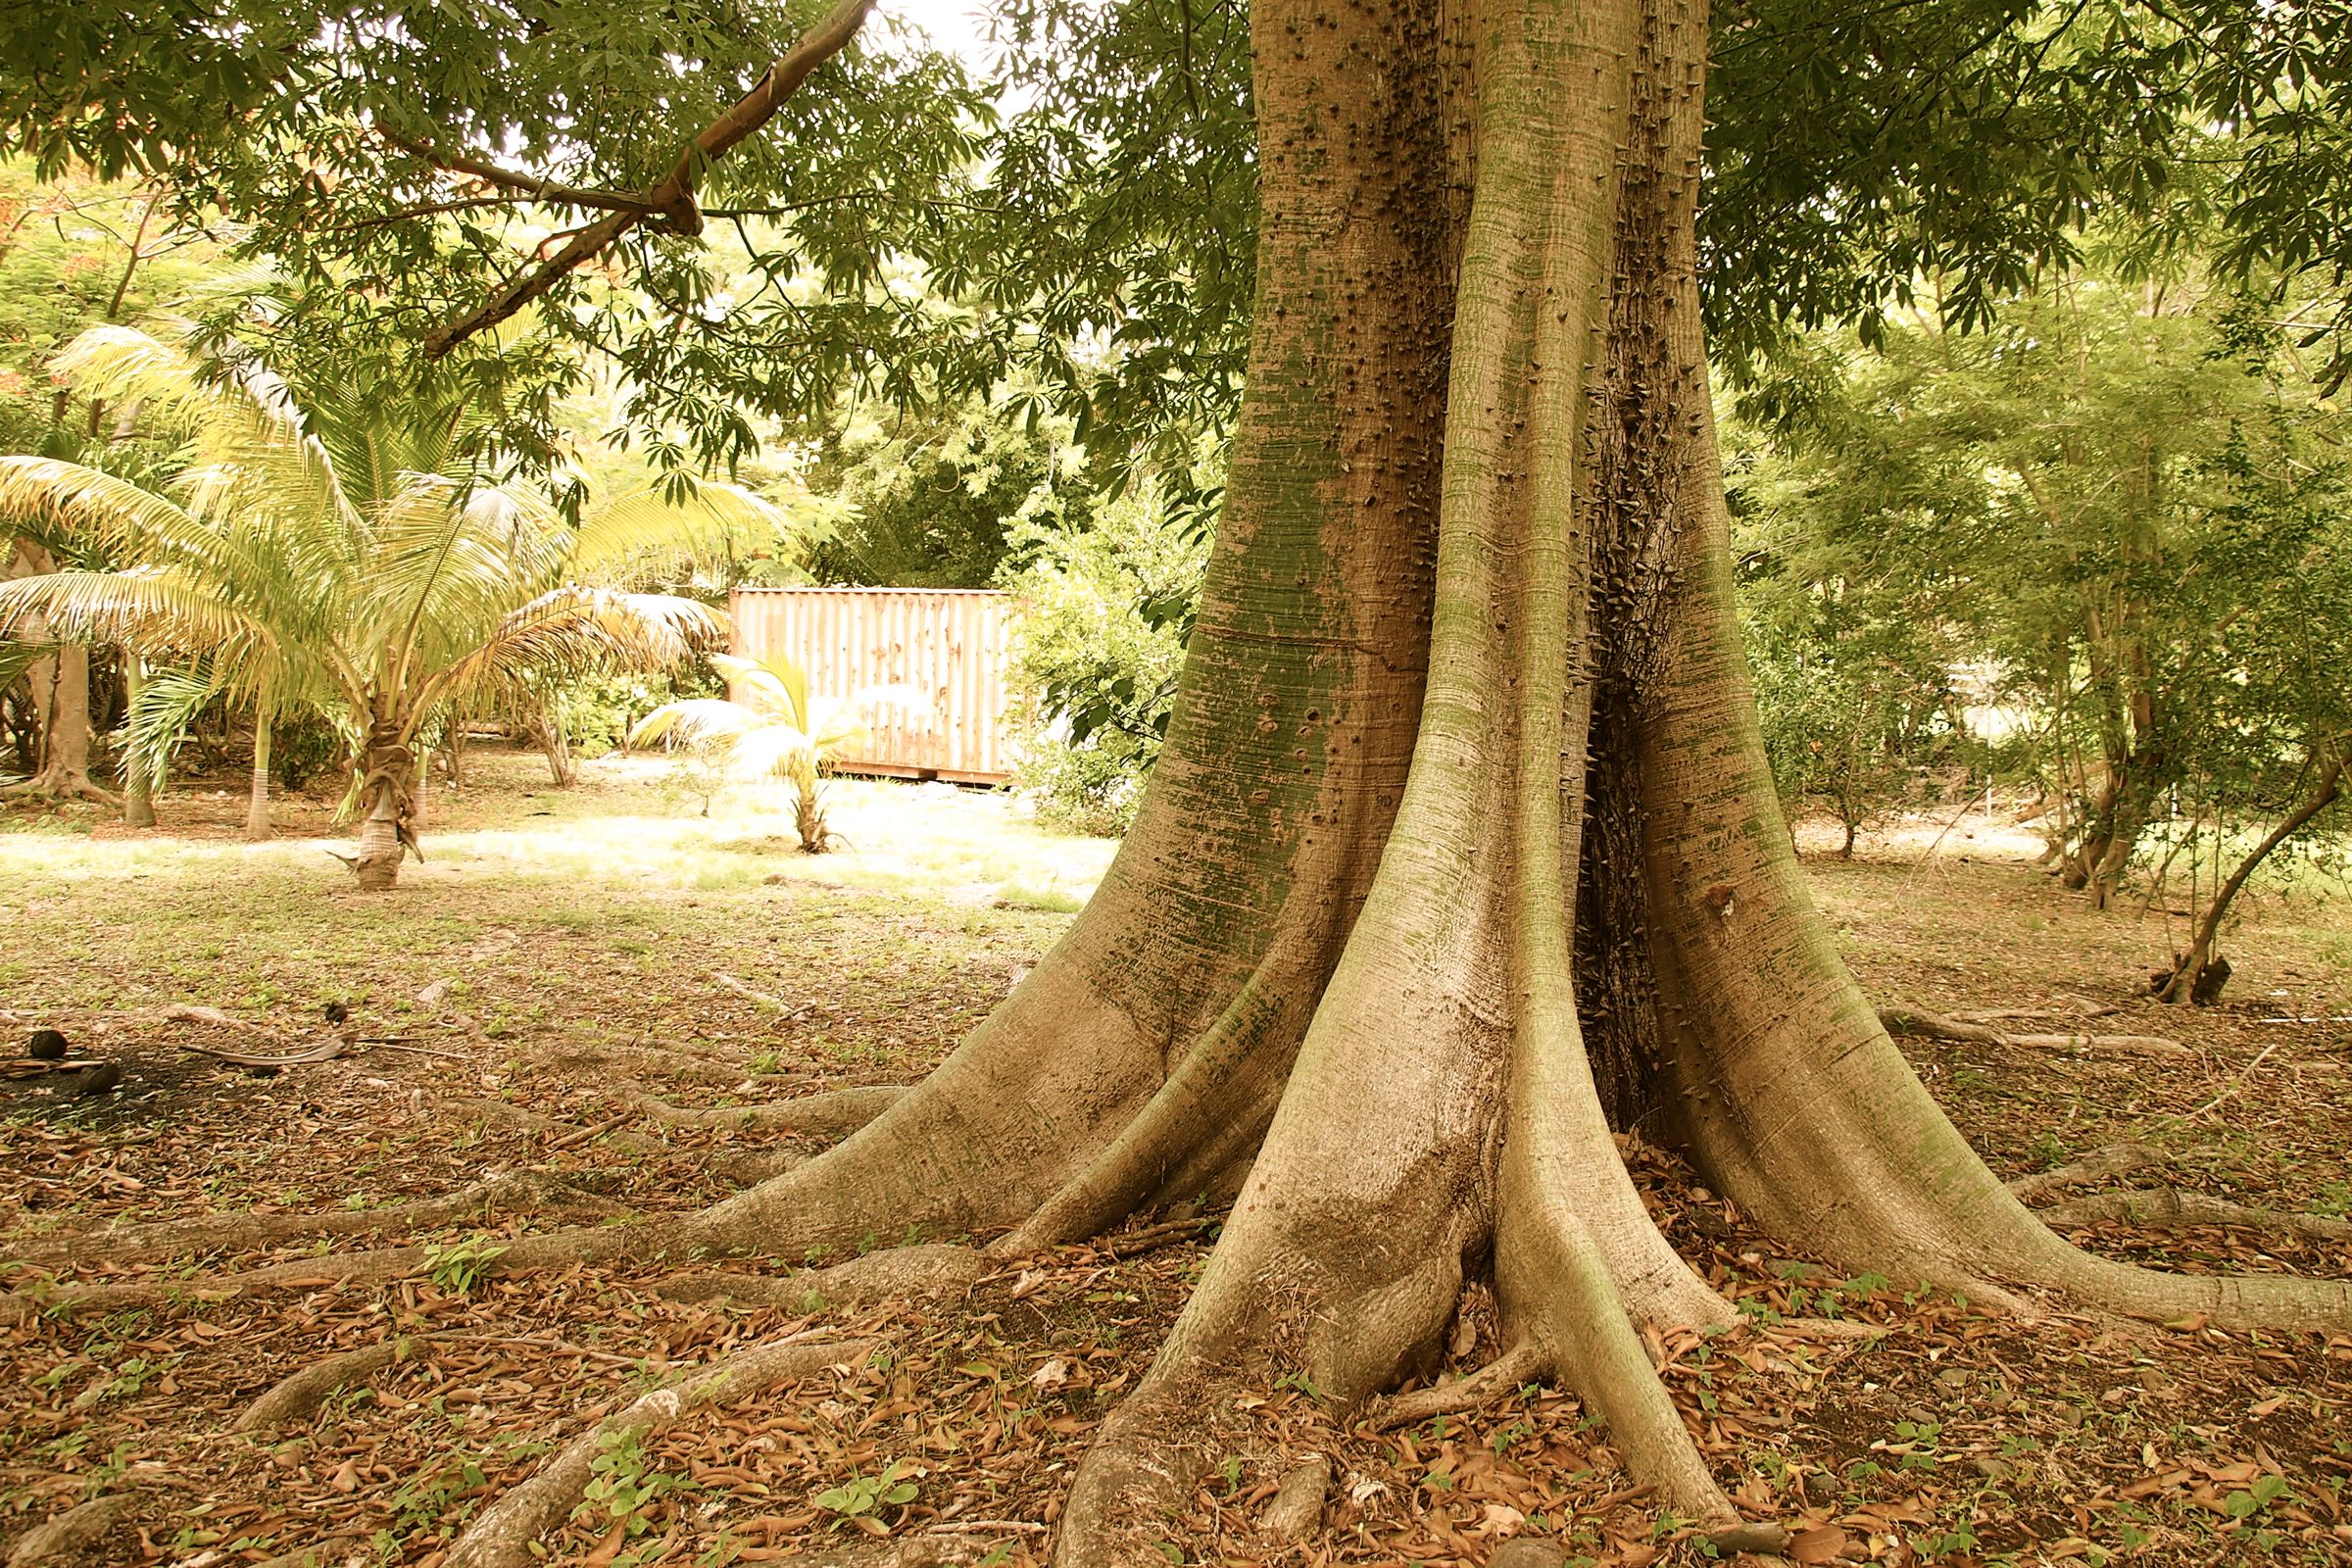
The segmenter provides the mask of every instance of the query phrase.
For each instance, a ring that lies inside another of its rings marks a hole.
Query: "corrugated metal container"
[[[867,708],[871,733],[865,744],[833,763],[839,771],[995,784],[1004,782],[1011,772],[1003,729],[1009,596],[996,591],[865,588],[737,588],[731,595],[734,652],[751,659],[781,652],[808,668],[812,695],[847,701],[887,688],[886,698]]]

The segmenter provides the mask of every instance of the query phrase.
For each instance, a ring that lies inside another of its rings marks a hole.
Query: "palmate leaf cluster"
[[[352,385],[297,391],[260,361],[209,367],[179,346],[122,326],[86,332],[56,363],[81,388],[141,409],[186,436],[186,466],[170,485],[151,489],[94,467],[40,457],[0,458],[0,518],[112,563],[114,569],[72,569],[0,585],[0,636],[36,623],[55,635],[122,645],[166,667],[131,714],[132,754],[159,774],[172,740],[194,711],[215,700],[252,708],[264,717],[309,710],[332,719],[351,740],[405,745],[451,713],[535,710],[552,684],[615,670],[668,668],[717,638],[717,618],[693,600],[580,585],[584,573],[657,550],[713,550],[746,529],[772,533],[779,520],[765,502],[733,487],[706,482],[684,498],[650,491],[587,498],[575,525],[536,483],[495,481],[466,459],[473,413],[462,403],[416,402],[390,388]]]
[[[0,84],[0,109],[13,141],[56,171],[72,160],[152,171],[168,179],[182,216],[272,262],[286,281],[266,327],[271,358],[291,372],[355,367],[374,380],[421,376],[420,340],[528,265],[548,238],[601,213],[437,169],[442,154],[484,158],[551,183],[617,193],[644,188],[668,172],[690,137],[747,90],[815,14],[812,7],[772,3],[586,7],[545,4],[227,4],[116,12],[68,28],[74,62]],[[747,410],[777,418],[817,415],[852,383],[906,399],[971,378],[966,323],[924,294],[919,270],[951,206],[970,199],[964,175],[991,111],[951,60],[904,49],[854,47],[766,129],[697,174],[705,226],[699,239],[639,227],[597,266],[570,275],[509,331],[461,347],[439,380],[486,416],[475,433],[544,457],[588,355],[611,356],[639,390],[642,432],[684,455],[723,462],[749,452],[757,436]],[[0,41],[17,44],[48,24],[0,21]]]
[[[832,842],[821,802],[820,771],[835,759],[858,746],[869,734],[869,712],[892,704],[921,710],[929,706],[921,693],[886,686],[873,686],[843,699],[811,693],[808,667],[778,651],[758,660],[714,653],[709,662],[727,679],[735,695],[727,698],[685,699],[661,706],[638,722],[626,737],[631,747],[681,746],[715,773],[751,779],[779,781],[789,786],[802,848],[809,854],[826,853]]]
[[[1138,467],[1205,515],[1217,496],[1185,461],[1199,435],[1228,428],[1239,394],[1253,288],[1255,183],[1246,8],[1226,0],[1007,0],[993,9],[999,79],[985,82],[869,23],[866,37],[820,71],[762,132],[699,172],[700,236],[645,224],[489,341],[461,346],[450,368],[498,439],[524,451],[548,444],[556,405],[589,354],[614,356],[632,384],[634,424],[662,460],[739,458],[772,423],[822,419],[847,391],[908,403],[986,394],[1017,367],[1032,376],[1014,403],[1069,416],[1114,481]],[[2073,261],[2089,217],[2129,209],[2158,220],[2212,205],[2241,273],[2339,275],[2352,251],[2340,95],[2352,31],[2345,0],[2271,4],[2005,0],[1727,0],[1716,8],[1700,240],[1709,323],[1720,360],[1746,375],[1798,329],[1846,320],[1868,340],[1933,277],[1946,321],[1971,328],[2047,265]],[[270,331],[280,364],[368,365],[380,376],[414,372],[418,343],[531,265],[546,241],[599,215],[564,192],[642,190],[793,41],[817,9],[804,0],[619,0],[591,8],[528,0],[422,7],[383,0],[173,0],[154,8],[108,1],[56,19],[23,11],[0,23],[0,131],[55,168],[70,158],[165,172],[188,213],[286,270],[290,282]],[[481,159],[547,182],[536,196],[437,168],[423,150]],[[2180,178],[2205,166],[2227,167],[2226,185]]]

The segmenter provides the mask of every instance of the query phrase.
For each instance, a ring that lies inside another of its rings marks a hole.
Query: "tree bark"
[[[267,691],[257,699],[254,717],[252,761],[250,773],[248,808],[244,829],[245,840],[257,842],[268,840],[272,833],[270,811],[270,770],[274,713]]]
[[[123,822],[128,827],[154,827],[156,823],[153,801],[153,779],[148,769],[125,746],[122,764],[123,787]],[[134,707],[145,676],[145,662],[125,648],[121,661],[123,684],[123,703],[126,718]]]
[[[379,711],[371,721],[360,752],[358,800],[363,815],[357,858],[350,863],[364,891],[387,891],[396,885],[400,862],[410,852],[420,855],[413,829],[417,764],[404,726],[395,715]]]
[[[553,713],[542,710],[537,719],[540,742],[549,766],[552,781],[558,788],[569,788],[577,780],[577,763],[561,720]]]
[[[120,804],[91,778],[89,766],[92,744],[88,648],[78,644],[61,644],[55,654],[37,661],[27,673],[41,733],[39,765],[31,777],[12,787],[5,793],[47,796],[58,799],[83,798],[111,806]],[[48,552],[28,539],[18,538],[10,576],[37,575],[57,569]],[[49,635],[46,621],[35,620],[20,625],[19,635],[36,642]]]
[[[1812,906],[1773,793],[1733,611],[1729,531],[1700,335],[1693,227],[1707,19],[1678,0],[1257,0],[1253,14],[1262,202],[1252,357],[1224,513],[1172,723],[1135,830],[1066,938],[932,1076],[832,1151],[679,1223],[674,1247],[793,1257],[874,1234],[983,1235],[1008,1260],[1168,1204],[1233,1200],[1217,1249],[1151,1372],[1103,1425],[1063,1510],[1057,1560],[1068,1568],[1159,1563],[1166,1524],[1217,1459],[1271,1444],[1232,1395],[1295,1376],[1351,1406],[1432,1370],[1471,1282],[1494,1288],[1514,1371],[1548,1371],[1603,1417],[1634,1478],[1731,1550],[1769,1543],[1717,1485],[1644,1354],[1640,1329],[1725,1328],[1737,1317],[1651,1223],[1611,1133],[1634,1122],[1678,1137],[1713,1185],[1789,1248],[2002,1304],[2047,1287],[2107,1309],[2276,1327],[2352,1324],[2352,1295],[2334,1281],[2165,1277],[2087,1257],[2049,1233],[1970,1151],[1894,1048]]]

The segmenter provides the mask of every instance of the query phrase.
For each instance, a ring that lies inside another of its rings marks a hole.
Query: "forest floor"
[[[125,1073],[113,1094],[75,1097],[71,1074],[0,1081],[0,1285],[190,1280],[201,1256],[88,1262],[74,1239],[91,1226],[204,1215],[363,1214],[532,1171],[644,1213],[703,1205],[794,1140],[675,1126],[645,1115],[640,1095],[703,1107],[920,1077],[1055,938],[1108,861],[1111,845],[1042,832],[1006,798],[946,787],[843,782],[833,797],[848,853],[801,857],[775,801],[724,798],[707,818],[642,763],[594,763],[574,790],[547,789],[532,758],[487,754],[465,794],[439,800],[396,894],[363,898],[331,859],[327,801],[285,808],[286,836],[244,846],[235,793],[173,796],[161,830],[125,833],[75,808],[0,813],[0,1041],[50,1026]],[[946,1293],[809,1313],[680,1299],[656,1262],[505,1278],[483,1270],[504,1239],[556,1222],[499,1218],[431,1232],[428,1275],[387,1285],[301,1284],[221,1301],[188,1291],[137,1309],[34,1315],[0,1326],[0,1552],[85,1498],[125,1497],[108,1532],[66,1563],[435,1565],[466,1523],[594,1419],[728,1349],[809,1330],[882,1342],[789,1387],[600,1451],[588,1499],[546,1543],[548,1563],[1035,1563],[1095,1426],[1143,1372],[1206,1254],[1206,1238],[1060,1250]],[[1632,1162],[1675,1241],[1751,1318],[1750,1332],[1652,1346],[1719,1474],[1752,1515],[1790,1522],[1797,1563],[2352,1563],[2352,1337],[2278,1339],[2046,1313],[2031,1322],[1833,1272],[1773,1248],[1661,1150],[1629,1140]],[[2265,900],[2229,949],[2237,970],[2222,1005],[2188,1013],[2143,997],[2179,916],[2138,905],[2101,917],[2032,869],[2029,838],[1975,820],[1928,825],[1806,863],[1854,967],[1876,1000],[1951,1013],[2031,1013],[2004,1030],[2170,1036],[2187,1054],[1907,1040],[1911,1057],[1996,1169],[2019,1178],[2128,1143],[2158,1162],[2106,1185],[2180,1189],[2305,1218],[2248,1228],[2066,1227],[2100,1251],[2171,1266],[2352,1273],[2352,906]],[[1328,1454],[1336,1484],[1321,1536],[1285,1546],[1259,1529],[1279,1474],[1243,1459],[1209,1480],[1168,1531],[1171,1563],[1475,1565],[1516,1534],[1556,1538],[1574,1563],[1699,1562],[1709,1549],[1644,1501],[1570,1396],[1532,1387],[1485,1411],[1384,1434],[1348,1422],[1304,1385],[1260,1391],[1268,1448]],[[236,1414],[287,1374],[340,1352],[405,1335],[410,1351],[278,1431],[230,1436]],[[326,1041],[331,1003],[361,1040],[336,1059],[257,1072],[187,1050]],[[1455,1372],[1494,1355],[1491,1320],[1471,1311],[1453,1345]],[[349,1236],[282,1245],[273,1261],[382,1244]],[[1864,1338],[1812,1337],[1782,1318],[1867,1323]]]

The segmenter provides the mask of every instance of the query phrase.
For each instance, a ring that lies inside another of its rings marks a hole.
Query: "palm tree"
[[[810,697],[806,668],[784,655],[773,654],[757,661],[729,655],[711,655],[711,662],[725,675],[743,700],[697,699],[674,702],[654,710],[631,729],[626,741],[635,748],[665,739],[710,749],[727,771],[750,777],[783,779],[792,789],[796,829],[803,852],[821,855],[833,847],[821,801],[819,767],[864,736],[868,726],[858,712],[860,704],[883,694],[877,689],[850,702]]]
[[[257,715],[251,831],[267,832],[268,733],[273,716],[302,708],[325,713],[344,729],[355,759],[348,808],[364,816],[354,867],[364,888],[390,888],[404,855],[418,851],[412,824],[420,734],[452,713],[522,707],[551,681],[677,665],[717,640],[721,618],[691,599],[580,585],[598,564],[754,528],[772,534],[779,516],[766,503],[731,485],[649,488],[588,502],[573,526],[541,486],[485,478],[466,453],[473,428],[463,401],[380,395],[363,386],[328,389],[302,399],[258,363],[207,370],[182,349],[127,327],[97,327],[57,362],[66,373],[188,421],[191,464],[165,494],[82,466],[34,457],[0,458],[0,515],[103,546],[130,570],[55,572],[0,585],[0,636],[37,616],[71,637],[119,643],[180,673],[148,686],[132,724],[132,757],[154,774],[194,710],[224,696]]]

